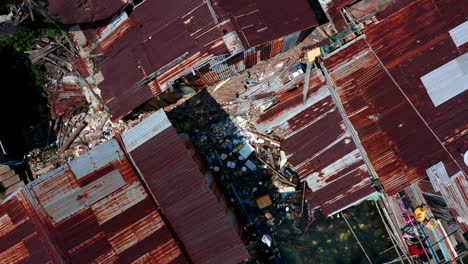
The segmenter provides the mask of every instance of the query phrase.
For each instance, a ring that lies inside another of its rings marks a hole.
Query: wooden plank
[[[9,171],[10,171],[10,170],[9,166],[5,165],[0,165],[0,175]]]
[[[9,170],[11,171],[8,171],[0,175],[0,182],[1,182],[13,176],[14,174],[15,176],[15,172],[13,170]]]
[[[307,64],[306,71],[305,82],[303,92],[303,104],[305,105],[307,101],[308,91],[310,82],[310,78],[311,70],[313,62],[309,61]]]

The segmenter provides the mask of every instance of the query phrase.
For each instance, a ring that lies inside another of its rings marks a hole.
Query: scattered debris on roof
[[[112,1],[107,4],[90,2],[83,6],[80,1],[67,2],[60,0],[49,1],[49,9],[52,14],[60,16],[63,22],[69,26],[70,33],[79,51],[80,57],[77,63],[83,65],[81,74],[94,80],[92,89],[100,93],[114,120],[121,118],[140,105],[169,89],[175,81],[181,77],[190,84],[200,81],[211,84],[236,73],[257,63],[257,54],[261,54],[260,60],[266,60],[295,45],[298,39],[304,38],[307,33],[305,30],[317,25],[314,13],[306,0],[295,0],[287,5],[295,7],[287,12],[282,8],[283,3],[279,1],[270,2],[252,1],[233,6],[225,1],[185,1],[159,2],[144,1],[137,4]],[[245,55],[247,63],[238,60]],[[248,12],[237,7],[249,8]],[[71,13],[70,5],[75,7]],[[258,45],[265,45],[257,49]]]

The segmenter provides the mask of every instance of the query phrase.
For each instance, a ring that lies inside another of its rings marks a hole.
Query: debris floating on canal
[[[207,91],[202,91],[167,114],[179,134],[189,142],[194,144],[201,155],[202,161],[207,163],[229,202],[236,210],[243,222],[247,244],[253,257],[266,262],[276,261],[280,263],[346,263],[350,260],[359,262],[365,258],[342,219],[326,217],[320,210],[314,210],[309,207],[303,192],[309,189],[301,182],[281,150],[278,137],[264,136],[255,132],[244,117],[229,116]],[[389,261],[394,259],[396,254],[393,250],[379,256],[380,252],[392,246],[379,216],[375,214],[372,202],[366,201],[359,205],[348,209],[347,213],[354,230],[366,244],[373,244],[368,250],[375,260]],[[271,236],[273,241],[270,247],[261,240],[264,235]]]

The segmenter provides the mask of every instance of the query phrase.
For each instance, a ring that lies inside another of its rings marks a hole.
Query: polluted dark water
[[[307,221],[288,222],[276,228],[276,239],[279,245],[283,263],[368,263],[366,257],[346,223],[340,213],[338,217],[317,219],[307,231]],[[390,250],[383,253],[379,254],[392,246],[384,227],[372,201],[365,201],[360,204],[345,210],[344,214],[357,237],[363,246],[373,263],[384,263],[393,260],[397,258],[397,254],[394,250]]]
[[[265,161],[276,159],[272,152],[280,146],[265,142],[261,144],[252,144],[251,149],[246,148],[248,131],[254,129],[247,125],[241,128],[234,121],[237,116],[229,116],[205,89],[168,113],[170,120],[181,136],[192,143],[210,168],[220,190],[224,195],[228,207],[233,208],[236,216],[242,226],[241,236],[253,258],[248,263],[368,263],[365,252],[373,263],[385,263],[398,258],[373,201],[364,201],[333,217],[327,217],[318,210],[309,210],[303,194],[306,187],[301,183],[291,167],[274,168]],[[355,235],[363,246],[363,250],[357,242]],[[343,220],[343,215],[348,221],[349,225]],[[354,230],[355,237],[351,232],[350,227]]]

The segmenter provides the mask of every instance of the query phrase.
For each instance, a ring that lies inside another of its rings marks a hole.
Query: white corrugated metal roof
[[[118,160],[120,156],[123,156],[123,153],[120,148],[117,141],[113,139],[102,144],[97,146],[93,149],[74,160],[69,163],[71,169],[75,175],[77,179],[81,178],[108,164],[109,163],[114,160]]]
[[[456,46],[459,47],[468,42],[468,21],[465,21],[465,22],[461,24],[449,31],[449,33],[453,40]]]
[[[128,152],[132,151],[167,128],[171,126],[171,124],[167,117],[165,112],[161,109],[145,119],[139,124],[124,133],[122,137],[125,145]]]
[[[98,40],[101,42],[102,41],[110,35],[124,22],[128,19],[128,16],[126,12],[125,11],[115,18],[106,26],[102,28],[100,32],[100,36]]]
[[[468,52],[434,70],[421,77],[421,80],[425,87],[433,103],[436,107],[442,104],[461,93],[468,90]]]

